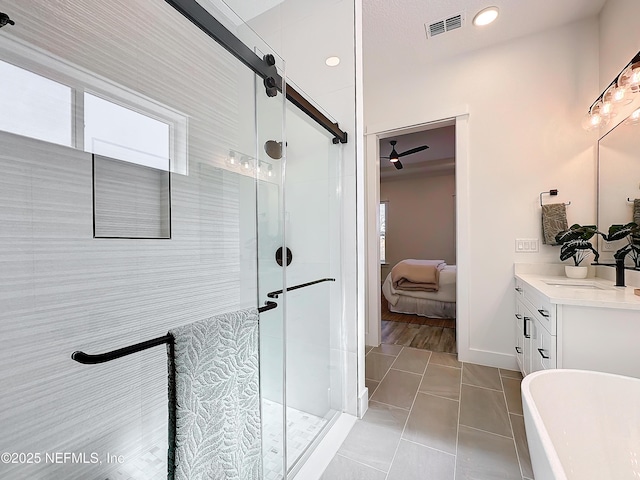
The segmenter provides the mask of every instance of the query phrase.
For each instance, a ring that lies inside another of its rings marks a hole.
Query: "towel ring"
[[[542,199],[542,195],[544,194],[548,194],[552,196],[554,196],[558,194],[558,190],[556,189],[552,189],[549,191],[545,192],[541,192],[539,196],[540,198],[540,203],[541,207],[543,206]],[[567,202],[569,203],[565,203],[566,206],[569,206],[571,203],[571,201]]]

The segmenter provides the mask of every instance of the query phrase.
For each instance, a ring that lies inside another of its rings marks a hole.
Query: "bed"
[[[387,276],[382,287],[383,294],[388,302],[390,311],[396,313],[413,314],[431,318],[456,318],[456,265],[448,265],[442,261],[407,259],[397,264]],[[430,271],[427,277],[433,273],[433,267],[436,263],[438,272],[435,279],[435,286],[429,285],[425,288],[415,288],[416,284],[409,281],[397,282],[399,269],[406,266],[410,263],[413,272],[420,272],[419,268],[421,264],[429,265]]]

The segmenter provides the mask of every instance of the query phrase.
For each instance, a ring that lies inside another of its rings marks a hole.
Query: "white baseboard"
[[[458,352],[458,360],[462,362],[467,362],[482,365],[512,370],[519,370],[515,355],[506,354],[498,352],[488,351],[470,348],[469,349]]]
[[[344,441],[357,420],[357,417],[344,413],[342,413],[303,465],[294,476],[294,480],[319,480],[322,475]]]

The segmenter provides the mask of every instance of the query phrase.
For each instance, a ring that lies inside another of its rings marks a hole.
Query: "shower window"
[[[0,116],[0,130],[61,145],[72,146],[72,88],[6,62],[0,61],[0,88],[3,104]]]
[[[169,171],[171,127],[169,124],[92,94],[84,92],[84,149],[89,152],[160,170]]]
[[[187,174],[187,116],[164,104],[74,65],[65,60],[33,50],[28,50],[22,45],[8,41],[0,49],[0,54],[12,62],[0,61],[0,89],[3,93],[3,108],[0,114],[0,130],[79,149],[104,156],[174,173]]]

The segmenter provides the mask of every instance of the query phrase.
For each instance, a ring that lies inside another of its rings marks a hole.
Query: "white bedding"
[[[436,292],[395,290],[392,284],[390,273],[386,278],[383,284],[382,289],[384,295],[391,305],[396,305],[401,295],[420,299],[424,299],[445,302],[456,302],[456,265],[447,265],[440,271],[439,280],[439,290]]]

